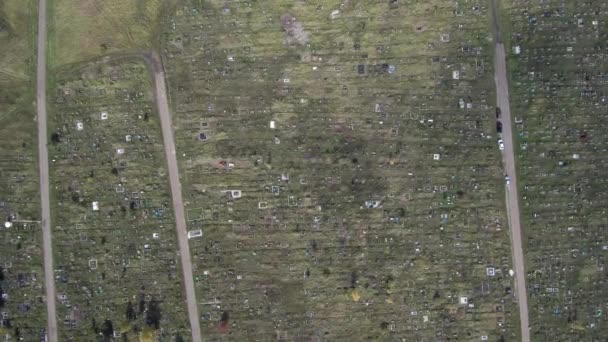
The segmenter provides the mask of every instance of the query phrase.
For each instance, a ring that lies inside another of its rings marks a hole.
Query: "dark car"
[[[496,129],[497,133],[502,133],[502,129],[503,127],[501,121],[497,121],[496,124]]]
[[[501,111],[500,107],[496,107],[496,118],[500,118],[501,116]]]

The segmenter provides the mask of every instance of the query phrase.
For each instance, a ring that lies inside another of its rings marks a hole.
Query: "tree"
[[[104,337],[112,337],[114,332],[112,321],[108,319],[106,319],[103,324],[101,330],[102,333]]]
[[[156,299],[152,298],[148,304],[147,310],[146,313],[146,323],[148,326],[152,326],[156,329],[159,329],[160,325],[160,321],[162,317],[161,308],[160,309],[160,304]]]
[[[127,320],[131,321],[135,319],[136,319],[137,316],[132,303],[130,300],[127,304],[126,315]]]
[[[313,239],[310,244],[311,244],[311,249],[312,247],[313,252],[317,252],[318,250],[318,245],[317,241]]]
[[[92,328],[94,332],[96,335],[100,333],[98,326],[97,328],[97,324],[95,318],[92,318],[91,322],[92,324]]]
[[[357,272],[356,271],[352,271],[350,279],[351,288],[355,288],[358,280]]]
[[[51,136],[51,142],[55,145],[61,142],[61,134],[57,132],[53,132]]]
[[[145,297],[143,293],[140,293],[139,298],[139,313],[142,314],[145,310]]]
[[[220,331],[225,332],[227,332],[229,325],[229,313],[226,311],[224,311],[221,316],[220,323]]]
[[[73,202],[78,203],[80,202],[80,196],[78,192],[72,192],[71,197],[71,198]]]

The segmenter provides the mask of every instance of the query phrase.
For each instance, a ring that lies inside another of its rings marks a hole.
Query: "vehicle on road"
[[[497,120],[496,125],[496,132],[500,134],[501,133],[502,133],[503,126],[501,121]]]
[[[504,143],[502,139],[499,139],[498,142],[499,148],[501,151],[505,149]]]
[[[508,175],[505,175],[505,185],[510,185],[510,179]]]
[[[496,118],[500,118],[501,116],[501,111],[500,107],[496,107]]]

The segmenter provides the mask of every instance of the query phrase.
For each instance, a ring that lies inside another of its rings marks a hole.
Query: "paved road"
[[[47,143],[47,123],[46,100],[46,52],[47,30],[46,14],[47,6],[46,0],[39,0],[38,17],[37,70],[37,99],[36,99],[38,131],[38,145],[40,184],[41,206],[41,224],[43,235],[44,273],[45,278],[47,314],[47,338],[49,342],[58,342],[56,311],[55,284],[53,263],[52,240],[50,209],[49,180],[49,169]]]
[[[180,252],[189,318],[192,331],[192,342],[201,342],[201,334],[198,310],[194,287],[191,259],[187,234],[186,222],[177,162],[174,142],[172,121],[168,104],[165,80],[165,76],[160,59],[156,54],[145,56],[153,68],[154,88],[156,101],[161,122],[165,152],[168,165],[168,171],[172,196]]]
[[[508,81],[506,71],[506,65],[504,45],[497,42],[495,46],[495,79],[497,91],[497,106],[501,108],[501,112],[503,128],[502,138],[504,142],[505,148],[503,152],[503,164],[505,173],[510,177],[510,184],[506,186],[506,200],[508,219],[510,230],[512,252],[515,271],[515,292],[517,299],[519,308],[521,331],[521,340],[524,342],[530,342],[529,327],[529,322],[526,281],[526,277],[522,244],[519,198],[517,184],[517,179],[512,122],[509,100]]]

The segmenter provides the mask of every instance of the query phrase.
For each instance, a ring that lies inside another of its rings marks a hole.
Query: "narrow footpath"
[[[201,342],[201,334],[197,302],[195,293],[191,259],[191,255],[189,249],[189,245],[183,200],[179,175],[172,121],[168,103],[165,76],[160,58],[157,54],[150,54],[144,58],[150,63],[153,74],[154,88],[154,94],[161,122],[162,131],[165,153],[168,166],[168,172],[175,216],[175,221],[180,253],[189,319],[192,332],[192,342]]]

